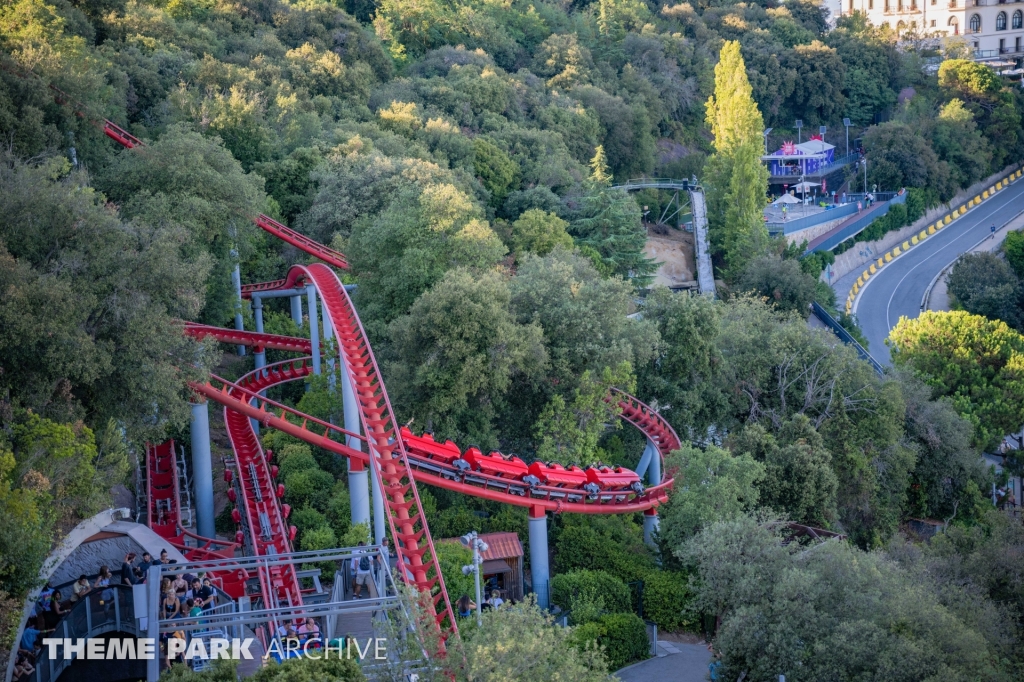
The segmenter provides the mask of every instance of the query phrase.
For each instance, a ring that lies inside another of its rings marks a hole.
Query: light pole
[[[864,189],[865,201],[867,194],[867,161],[866,156],[863,160],[864,176]]]
[[[798,144],[800,144],[801,140],[801,130],[803,126],[803,122],[802,119],[797,119],[796,122],[795,122],[798,134]]]
[[[769,133],[774,129],[770,127],[763,130],[764,144],[764,153],[767,157],[768,153],[768,149],[767,140]]]
[[[851,125],[851,120],[848,118],[844,118],[843,121],[844,126],[846,129],[846,155],[849,156],[849,128]]]
[[[822,126],[819,126],[819,134],[821,137],[823,143],[824,141],[824,137],[826,133],[828,127],[824,125],[820,125]]]
[[[475,592],[476,598],[477,620],[478,627],[482,627],[482,608],[481,585],[481,577],[480,573],[482,563],[481,552],[486,552],[489,548],[486,542],[480,540],[476,531],[473,531],[459,538],[461,544],[473,550],[473,564],[461,567],[464,575],[474,574],[475,578]]]

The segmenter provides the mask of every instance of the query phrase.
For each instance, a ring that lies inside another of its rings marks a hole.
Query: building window
[[[874,0],[869,0],[868,4],[868,8],[869,10],[873,10],[874,2]]]
[[[903,9],[903,0],[897,0],[897,11],[902,13]]]
[[[970,29],[972,33],[976,33],[980,32],[981,26],[981,18],[979,14],[973,14],[970,19]]]
[[[890,0],[885,0],[884,11],[886,12],[890,12],[891,10],[890,4]]]
[[[1007,26],[1007,17],[1005,12],[999,12],[996,18],[996,30],[1001,31],[1006,30]]]
[[[948,26],[952,28],[953,35],[959,35],[958,17],[951,17],[948,21]]]
[[[1022,21],[1024,21],[1024,14],[1019,10],[1014,12],[1012,20],[1012,27],[1015,29],[1022,29]]]
[[[1016,37],[1015,40],[1015,52],[1018,52],[1017,53],[1021,52],[1021,37]]]
[[[854,10],[854,0],[849,0],[849,10],[852,14]]]
[[[950,0],[949,5],[950,8],[956,8],[957,6],[957,0]]]
[[[936,20],[931,20],[930,25],[930,27],[936,27]]]

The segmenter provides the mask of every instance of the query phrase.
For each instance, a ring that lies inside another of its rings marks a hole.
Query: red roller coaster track
[[[319,291],[326,313],[339,342],[339,357],[355,391],[364,436],[356,435],[261,396],[259,392],[274,385],[307,377],[312,371],[304,359],[282,362],[251,372],[236,384],[214,376],[206,384],[192,383],[193,391],[223,405],[228,433],[236,458],[242,493],[239,521],[243,511],[253,550],[256,554],[289,553],[295,529],[285,527],[286,515],[278,499],[284,494],[283,486],[274,484],[271,470],[250,419],[341,455],[369,464],[385,495],[386,516],[405,581],[433,595],[436,622],[445,636],[456,631],[456,624],[416,485],[416,480],[481,498],[541,510],[582,513],[622,513],[652,510],[666,500],[673,479],[644,490],[633,472],[618,470],[600,475],[632,482],[627,486],[572,486],[531,476],[502,474],[502,461],[523,462],[494,453],[486,457],[472,448],[463,453],[452,443],[440,444],[398,428],[374,355],[353,305],[336,274],[322,263],[291,267],[286,279],[243,286],[243,296],[313,283]],[[178,525],[178,496],[172,441],[148,449],[150,491],[149,525],[169,539],[187,532]],[[675,432],[658,414],[632,396],[618,392],[609,399],[617,401],[623,418],[641,430],[657,447],[659,458],[680,446]],[[221,342],[304,353],[312,352],[309,339],[236,331],[186,322],[185,333],[197,338],[213,338]],[[266,607],[302,604],[301,589],[293,566],[274,568],[259,576]],[[349,268],[345,256],[261,214],[255,222],[261,229],[337,268]],[[192,536],[205,544],[197,549],[174,543],[198,558],[225,558],[226,571],[236,592],[247,576],[229,569],[235,545]],[[111,121],[103,120],[103,132],[129,150],[143,143]],[[342,444],[352,435],[365,444],[367,453]],[[492,462],[497,469],[480,465],[474,470],[467,460]],[[584,472],[559,470],[568,478]]]

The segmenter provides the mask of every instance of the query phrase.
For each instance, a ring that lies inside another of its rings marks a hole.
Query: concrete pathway
[[[658,653],[657,657],[629,666],[614,673],[623,682],[703,682],[708,679],[708,666],[711,661],[711,655],[705,644],[697,644],[674,641],[659,640]]]

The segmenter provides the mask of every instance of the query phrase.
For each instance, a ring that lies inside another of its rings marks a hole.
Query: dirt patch
[[[696,288],[695,242],[693,234],[684,230],[678,230],[662,225],[648,227],[648,228],[648,235],[644,250],[646,256],[654,260],[660,264],[654,278],[654,284],[675,288]]]

